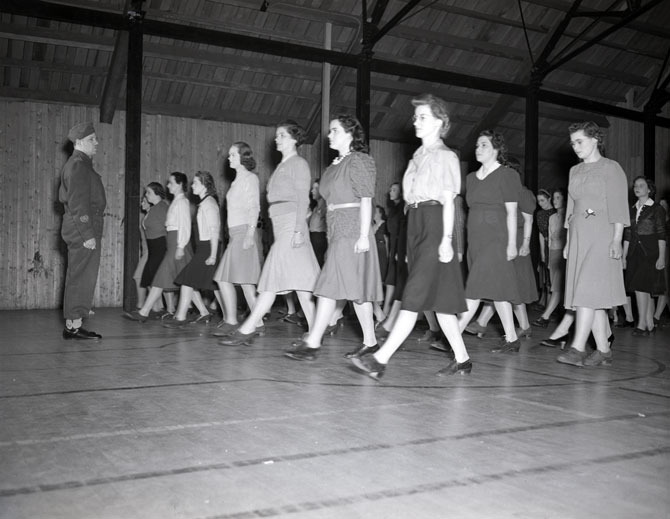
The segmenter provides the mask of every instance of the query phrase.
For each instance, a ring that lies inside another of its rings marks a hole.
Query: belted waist
[[[327,205],[327,210],[330,211],[334,211],[338,209],[351,208],[359,207],[362,205],[358,202],[352,202],[352,203],[330,204]]]
[[[407,204],[407,207],[415,209],[419,207],[438,205],[442,205],[442,203],[436,200],[427,200],[425,201],[417,202],[409,204]]]

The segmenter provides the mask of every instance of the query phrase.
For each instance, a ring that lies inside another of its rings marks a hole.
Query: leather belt
[[[438,205],[442,205],[440,201],[434,200],[427,200],[425,201],[417,202],[409,204],[408,205],[409,208],[411,208],[415,209],[419,207],[428,206]]]
[[[351,208],[360,207],[361,203],[344,203],[340,204],[328,204],[327,206],[327,210],[329,211],[333,211],[338,209]]]

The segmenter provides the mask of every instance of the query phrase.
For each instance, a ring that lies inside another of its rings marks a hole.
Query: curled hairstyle
[[[195,175],[196,178],[198,178],[205,188],[206,192],[205,196],[200,199],[203,200],[208,196],[211,196],[218,201],[218,198],[214,180],[210,172],[206,171],[198,171]]]
[[[251,148],[247,143],[242,141],[239,141],[232,144],[236,147],[240,156],[240,164],[244,167],[249,171],[255,170],[256,166],[256,161],[253,155],[253,152]]]
[[[282,122],[275,127],[278,128],[284,128],[287,132],[296,142],[296,146],[299,146],[305,142],[306,132],[303,127],[293,120],[288,119]]]
[[[633,181],[633,186],[637,180],[644,180],[649,190],[649,198],[650,198],[654,199],[656,194],[656,187],[654,181],[649,178],[642,175],[638,175]]]
[[[184,193],[188,193],[188,178],[184,173],[178,172],[171,172],[169,176],[173,177],[176,183],[180,185]]]
[[[365,133],[361,124],[356,117],[349,114],[338,114],[335,118],[341,125],[345,132],[352,136],[352,141],[349,148],[353,151],[368,153],[369,148],[366,142],[366,138]]]
[[[164,187],[161,183],[153,181],[149,183],[146,187],[146,189],[151,189],[155,194],[161,198],[161,200],[165,200],[167,197],[167,193]]]
[[[552,195],[547,189],[541,188],[543,189],[539,189],[536,196],[538,197],[540,196],[544,196],[547,200],[551,200]]]
[[[493,148],[498,151],[498,155],[497,159],[500,164],[504,166],[508,166],[507,149],[503,135],[493,130],[485,130],[479,133],[479,137],[485,137],[489,139]]]
[[[386,212],[384,208],[380,205],[377,204],[376,207],[379,211],[381,218],[381,220],[386,221],[387,219]]]
[[[604,134],[597,123],[590,121],[584,121],[586,122],[575,123],[569,126],[568,130],[570,135],[581,130],[586,137],[597,139],[597,144],[599,152],[604,156],[605,152],[605,143]]]
[[[450,125],[450,120],[446,102],[442,99],[432,95],[433,94],[422,94],[411,100],[412,105],[416,107],[425,105],[429,107],[434,117],[441,120],[443,124],[440,133],[440,137],[444,138],[448,132]]]

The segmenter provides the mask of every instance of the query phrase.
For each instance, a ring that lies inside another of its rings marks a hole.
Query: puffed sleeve
[[[357,198],[373,198],[375,193],[376,173],[376,168],[374,160],[370,155],[357,152],[352,154],[351,160],[348,166],[351,170],[352,191]]]
[[[524,213],[528,214],[533,215],[536,205],[536,199],[534,194],[528,189],[524,186],[522,186],[522,192],[520,196],[519,203],[519,210]]]
[[[305,233],[307,232],[307,215],[309,204],[309,193],[311,185],[311,176],[309,166],[306,160],[301,157],[297,157],[297,159],[293,162],[292,167],[291,175],[293,179],[293,188],[296,199],[296,221],[294,231]]]
[[[82,160],[73,160],[71,168],[67,177],[66,196],[63,202],[67,204],[68,211],[72,215],[72,219],[83,241],[87,241],[95,236],[91,215],[91,189],[92,171]]]
[[[522,187],[518,173],[514,170],[508,167],[501,167],[501,176],[499,185],[503,202],[507,203],[510,202],[519,202],[519,199]]]
[[[625,226],[630,226],[630,218],[628,208],[628,188],[626,175],[618,163],[614,161],[610,161],[611,167],[606,169],[605,178],[606,199],[609,223],[621,223]]]

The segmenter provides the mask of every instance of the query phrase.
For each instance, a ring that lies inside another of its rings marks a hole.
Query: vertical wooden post
[[[524,171],[524,184],[534,193],[538,191],[539,165],[539,92],[541,81],[538,76],[532,75],[527,91],[526,102],[525,125],[525,148]]]
[[[324,62],[322,65],[322,83],[321,106],[320,159],[320,163],[321,171],[324,171],[328,162],[329,148],[325,141],[328,134],[331,114],[330,102],[331,90],[331,63]],[[324,41],[324,49],[328,50],[332,50],[332,23],[328,22],[325,24]],[[321,172],[316,175],[320,177]]]
[[[144,14],[141,10],[141,0],[134,2],[135,9],[128,12],[130,22],[128,44],[127,82],[126,99],[125,173],[124,244],[124,267],[123,306],[126,311],[132,311],[136,305],[136,290],[133,278],[133,273],[138,261],[140,244],[139,225],[141,147],[142,79],[143,43],[142,21]]]
[[[644,113],[643,134],[643,166],[644,176],[653,180],[655,180],[655,174],[656,166],[655,162],[656,156],[656,144],[655,140],[656,136],[655,113],[654,107],[645,107]]]

